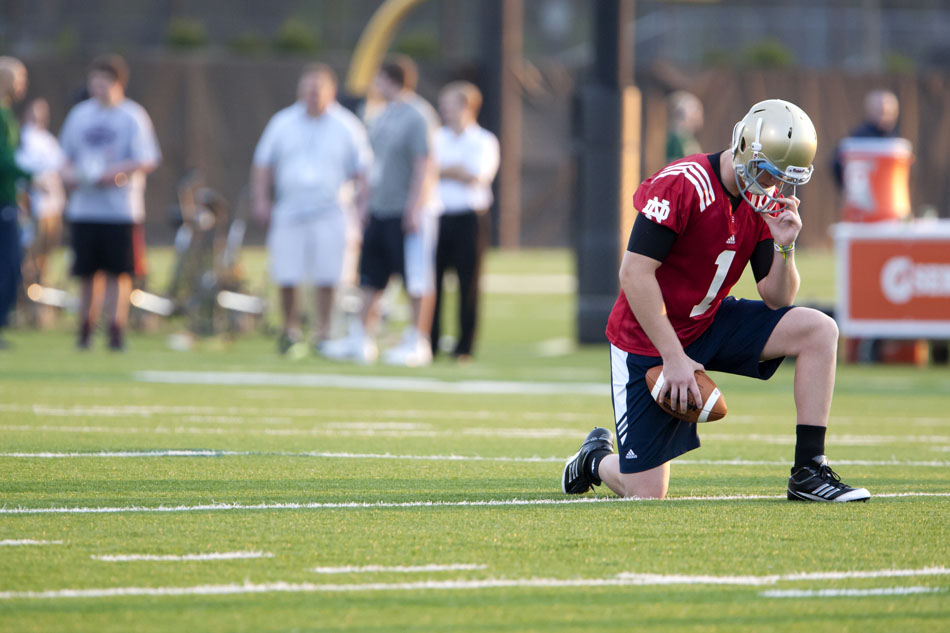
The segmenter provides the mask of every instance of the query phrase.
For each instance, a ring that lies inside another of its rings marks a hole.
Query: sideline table
[[[836,319],[842,334],[851,337],[870,337],[904,339],[950,339],[950,220],[922,220],[912,222],[840,223],[832,227],[836,256]]]

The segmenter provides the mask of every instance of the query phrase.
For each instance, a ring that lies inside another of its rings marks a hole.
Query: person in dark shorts
[[[384,291],[393,274],[403,277],[413,315],[413,327],[419,335],[411,338],[412,350],[403,348],[397,359],[385,355],[383,360],[411,366],[431,364],[431,349],[427,338],[428,328],[419,328],[417,322],[423,311],[424,288],[417,288],[409,267],[406,246],[417,240],[408,239],[422,232],[430,193],[427,180],[433,175],[428,121],[407,92],[407,70],[404,64],[392,61],[383,64],[374,82],[375,90],[384,102],[381,112],[367,125],[374,158],[368,177],[369,191],[368,214],[361,219],[364,229],[359,265],[362,305],[359,321],[352,324],[347,337],[326,343],[322,350],[327,358],[367,364],[375,363],[378,357],[376,338],[380,318],[379,305]],[[433,272],[430,264],[426,272]]]
[[[66,118],[60,136],[60,142],[67,161],[63,169],[63,181],[71,190],[67,209],[74,259],[73,272],[81,281],[80,322],[77,345],[81,349],[88,348],[100,305],[108,317],[109,349],[122,350],[133,275],[137,269],[136,242],[142,242],[135,226],[145,222],[144,194],[146,175],[158,166],[161,156],[151,121],[143,107],[124,96],[129,74],[125,61],[117,55],[106,55],[93,61],[88,74],[89,98],[73,107]]]
[[[664,498],[668,490],[671,459],[700,446],[696,426],[664,413],[645,387],[645,370],[662,364],[665,381],[657,399],[670,395],[674,409],[686,412],[688,398],[701,402],[694,371],[714,370],[768,380],[786,356],[796,356],[794,397],[797,413],[795,458],[786,491],[789,500],[834,501],[866,501],[870,492],[848,486],[828,467],[824,445],[834,383],[838,330],[834,321],[820,311],[791,305],[801,283],[794,259],[795,241],[802,227],[796,189],[809,181],[818,140],[813,123],[798,106],[778,99],[757,103],[734,128],[731,149],[712,154],[694,154],[674,162],[644,181],[633,196],[638,214],[620,270],[621,291],[608,320],[606,334],[610,342],[612,386],[618,453],[614,454],[610,431],[595,427],[576,454],[567,460],[562,475],[562,491],[576,495],[602,483],[622,497]],[[762,301],[737,300],[727,295],[750,262]]]

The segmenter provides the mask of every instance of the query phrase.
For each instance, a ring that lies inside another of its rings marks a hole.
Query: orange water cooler
[[[849,223],[872,223],[906,221],[911,215],[909,188],[909,173],[913,158],[912,144],[905,138],[875,138],[853,137],[841,141],[840,152],[843,170],[844,197],[843,220]],[[876,339],[848,337],[845,344],[845,357],[850,362],[885,362],[923,364],[927,362],[927,344],[921,340]]]

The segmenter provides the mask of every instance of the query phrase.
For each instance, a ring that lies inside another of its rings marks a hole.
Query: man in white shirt
[[[109,319],[109,348],[115,351],[124,350],[124,331],[127,319],[133,274],[136,268],[135,226],[143,224],[145,216],[144,196],[146,175],[155,169],[162,158],[150,118],[139,104],[124,96],[129,74],[127,63],[118,55],[105,55],[94,60],[87,75],[90,98],[74,106],[67,116],[60,135],[60,143],[66,159],[62,172],[63,183],[71,190],[66,217],[70,221],[74,255],[73,274],[81,279],[79,349],[87,349],[100,305]],[[105,285],[94,283],[97,273],[104,273]]]
[[[256,219],[269,226],[267,242],[272,280],[280,287],[283,329],[278,348],[283,354],[302,340],[296,295],[297,287],[306,280],[316,287],[316,327],[313,341],[318,350],[328,336],[335,291],[342,277],[346,235],[346,225],[341,197],[343,186],[352,181],[356,190],[355,199],[358,212],[364,215],[367,202],[366,174],[373,158],[364,128],[358,118],[336,102],[337,79],[331,68],[323,64],[311,64],[304,69],[298,84],[298,101],[274,115],[265,129],[255,151],[251,179],[253,206]]]
[[[441,332],[440,316],[444,273],[449,268],[455,268],[459,280],[459,335],[454,352],[456,359],[463,363],[471,360],[476,332],[480,273],[483,253],[490,240],[490,218],[488,210],[492,202],[491,184],[499,168],[499,143],[494,135],[477,124],[477,117],[482,101],[481,93],[472,83],[459,81],[446,85],[440,93],[439,108],[445,125],[436,134],[436,158],[439,168],[439,189],[443,210],[439,220],[438,237],[435,260],[435,276],[436,298],[431,332],[432,352],[436,353]]]
[[[60,244],[62,232],[62,216],[66,201],[60,171],[66,160],[56,137],[49,132],[49,103],[44,99],[38,98],[33,100],[26,106],[19,148],[16,155],[16,159],[21,168],[33,174],[29,192],[29,205],[36,229],[28,254],[33,274],[33,281],[45,286],[45,270],[48,257]]]

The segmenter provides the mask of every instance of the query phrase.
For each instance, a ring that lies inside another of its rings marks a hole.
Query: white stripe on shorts
[[[619,425],[621,420],[625,415],[627,411],[627,385],[629,381],[629,371],[627,365],[627,352],[623,351],[612,344],[610,345],[611,361],[612,393],[614,408],[615,424]],[[622,441],[626,434],[623,434],[622,439],[618,437],[618,448]]]

